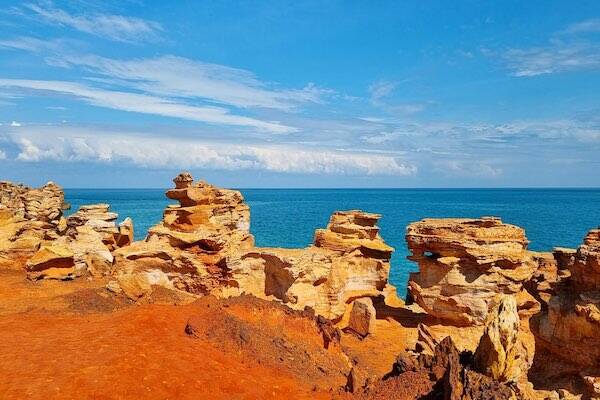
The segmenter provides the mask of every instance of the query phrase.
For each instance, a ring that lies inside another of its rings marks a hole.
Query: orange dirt
[[[269,305],[239,300],[233,301],[226,319],[222,314],[224,301],[209,299],[183,306],[157,305],[132,306],[109,295],[96,283],[79,280],[71,282],[27,282],[22,272],[2,271],[0,277],[0,398],[5,399],[240,399],[259,399],[276,398],[299,399],[330,398],[332,394],[325,391],[314,391],[314,382],[302,379],[302,370],[307,368],[299,362],[296,368],[289,368],[294,364],[274,358],[274,351],[262,342],[263,358],[254,357],[242,348],[231,345],[233,338],[227,336],[228,328],[221,323],[233,320],[247,321],[254,335],[264,326],[268,335],[274,332],[274,324],[284,324],[284,307],[276,306],[271,311]],[[310,329],[313,320],[296,316],[281,335],[284,346],[303,347],[295,353],[305,352],[312,356],[336,359],[332,349],[317,355],[323,345],[316,328]],[[221,332],[221,336],[192,338],[184,331],[189,318],[198,314],[206,332]],[[260,316],[257,307],[268,313],[264,321]],[[291,333],[299,329],[295,337]]]
[[[224,300],[208,296],[183,306],[179,297],[167,289],[157,290],[150,301],[161,304],[136,305],[105,290],[105,281],[80,278],[70,281],[28,281],[23,271],[0,269],[0,399],[7,399],[281,399],[310,399],[353,398],[343,390],[348,384],[350,369],[354,366],[354,373],[367,378],[366,383],[372,383],[389,372],[396,356],[408,343],[416,340],[414,329],[421,317],[417,315],[395,315],[393,308],[384,309],[375,332],[364,340],[342,333],[340,343],[335,340],[336,330],[319,324],[311,313],[294,311],[280,304],[245,296]],[[391,382],[361,397],[399,392],[413,393],[428,389],[415,380],[413,389]],[[325,338],[333,340],[325,350]]]

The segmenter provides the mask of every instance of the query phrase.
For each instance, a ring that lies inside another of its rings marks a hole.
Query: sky
[[[233,187],[600,187],[600,1],[587,1],[355,1],[115,1],[2,1],[0,12],[0,178],[38,186],[51,179],[66,187],[133,188],[170,187],[172,178],[182,169],[216,184]]]

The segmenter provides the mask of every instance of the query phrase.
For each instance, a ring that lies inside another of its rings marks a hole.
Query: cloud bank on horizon
[[[600,186],[600,3],[583,0],[575,10],[568,1],[555,1],[552,8],[536,2],[497,6],[485,2],[427,3],[416,1],[383,3],[378,8],[343,2],[272,2],[253,7],[246,3],[167,4],[136,2],[40,1],[9,3],[0,14],[0,178],[38,184],[50,178],[70,187],[168,187],[167,177],[184,168],[224,185],[243,187],[413,187]]]

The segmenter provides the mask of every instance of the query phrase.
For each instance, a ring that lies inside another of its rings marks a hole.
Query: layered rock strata
[[[0,182],[0,223],[2,227],[0,237],[0,255],[6,264],[14,263],[16,259],[29,257],[35,252],[46,242],[57,238],[64,233],[66,226],[63,216],[63,210],[66,206],[62,189],[52,181],[39,188],[32,188],[22,185],[18,185],[7,182]]]
[[[386,287],[392,248],[383,242],[376,224],[380,216],[355,210],[334,213],[326,229],[317,229],[313,245],[305,249],[254,248],[254,237],[249,233],[250,221],[249,209],[239,191],[218,188],[202,181],[194,183],[190,173],[183,173],[174,178],[175,188],[166,192],[167,197],[180,203],[166,208],[162,222],[150,229],[146,240],[116,251],[116,283],[111,287],[123,290],[131,299],[141,299],[151,291],[153,286],[161,286],[195,295],[213,294],[224,297],[236,296],[244,293],[280,301],[295,309],[313,308],[317,314],[338,320],[350,311],[352,301],[358,298],[383,295]]]
[[[591,229],[585,238],[582,245],[575,251],[560,249],[557,255],[557,259],[565,263],[571,272],[571,276],[561,281],[555,289],[557,293],[550,298],[548,304],[548,310],[540,316],[538,328],[535,332],[540,346],[566,362],[561,364],[561,370],[556,373],[577,374],[588,384],[589,395],[593,397],[600,397],[600,391],[596,382],[600,381],[600,229]]]
[[[239,191],[218,188],[203,181],[194,183],[190,173],[183,173],[174,178],[175,188],[167,191],[167,198],[178,201],[179,205],[170,205],[165,209],[162,221],[150,229],[145,240],[114,251],[117,268],[115,272],[116,282],[110,287],[114,290],[123,290],[128,297],[135,300],[142,299],[152,292],[154,286],[158,286],[191,294],[190,299],[197,295],[213,294],[218,295],[230,279],[229,265],[239,259],[241,253],[253,247],[255,238],[249,233],[250,219],[249,208],[244,202],[243,197]]]
[[[412,254],[408,258],[418,263],[420,272],[410,274],[409,291],[411,298],[429,314],[456,326],[482,325],[485,321],[489,312],[493,307],[498,294],[512,295],[516,298],[520,314],[525,318],[539,311],[540,305],[523,287],[523,283],[528,281],[537,269],[537,265],[527,247],[528,242],[523,229],[512,225],[504,224],[498,217],[485,217],[478,219],[427,219],[408,225],[406,237],[408,247]]]
[[[126,219],[122,224],[117,225],[118,214],[110,212],[110,206],[106,204],[82,205],[78,211],[69,216],[66,220],[66,229],[65,234],[46,244],[26,262],[26,269],[31,279],[70,279],[88,273],[96,277],[108,275],[112,272],[114,258],[111,251],[120,246],[128,245],[133,240],[133,225],[130,219]]]
[[[358,298],[383,296],[386,287],[390,264],[389,263],[393,249],[382,240],[376,224],[381,215],[352,210],[336,212],[332,215],[326,229],[318,229],[315,234],[314,244],[306,249],[257,248],[242,254],[239,260],[231,265],[232,286],[226,290],[226,294],[250,293],[260,297],[278,299],[294,309],[302,309],[307,306],[313,308],[316,313],[334,320],[339,320],[352,309],[351,302]]]

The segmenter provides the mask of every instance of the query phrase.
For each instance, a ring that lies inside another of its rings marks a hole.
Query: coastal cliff
[[[233,393],[250,398],[354,398],[549,399],[592,398],[600,396],[600,295],[600,230],[592,228],[578,249],[557,248],[551,253],[530,252],[525,230],[492,217],[473,219],[426,219],[410,224],[405,232],[410,258],[420,270],[410,276],[407,303],[398,298],[388,279],[393,248],[386,244],[377,225],[381,215],[360,210],[336,211],[324,228],[317,229],[310,247],[293,249],[256,247],[250,229],[250,209],[239,191],[219,188],[181,172],[165,195],[178,203],[165,208],[162,220],[149,230],[145,240],[133,241],[134,222],[127,218],[121,223],[107,204],[86,205],[65,218],[64,191],[53,182],[37,189],[5,182],[0,183],[0,344],[0,349],[29,373],[27,380],[7,361],[0,361],[0,369],[9,384],[0,383],[2,398],[56,398],[70,390],[88,397],[110,382],[98,375],[109,374],[115,384],[104,387],[105,398],[166,398],[177,392],[184,399],[211,390],[216,398],[227,398]],[[55,393],[42,385],[50,378],[60,390]],[[47,362],[61,358],[64,368]]]

